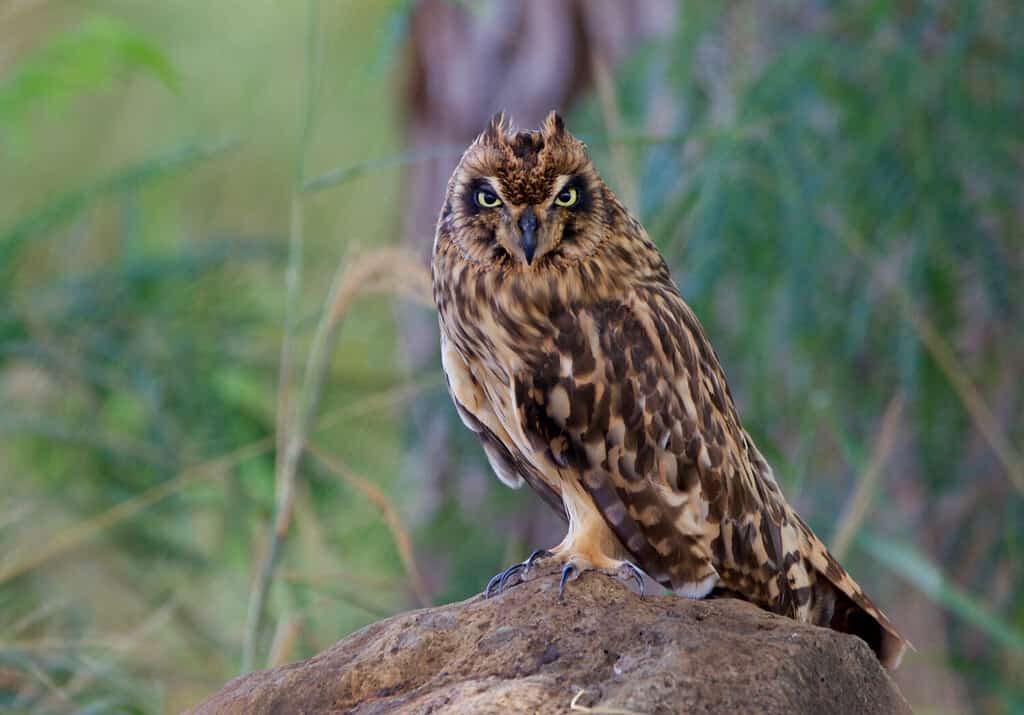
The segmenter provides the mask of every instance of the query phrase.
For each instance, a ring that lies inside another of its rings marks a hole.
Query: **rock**
[[[460,603],[401,614],[365,627],[309,660],[239,677],[191,711],[196,715],[223,713],[267,714],[272,713],[567,713],[575,699],[575,710],[596,713],[911,713],[908,705],[865,643],[854,637],[782,618],[732,598],[692,601],[673,596],[647,596],[642,600],[618,581],[594,572],[568,584],[564,601],[558,602],[556,576],[539,576],[487,601],[479,596]]]

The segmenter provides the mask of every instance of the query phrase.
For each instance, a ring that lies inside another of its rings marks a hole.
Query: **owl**
[[[450,393],[462,422],[477,435],[499,480],[514,488],[526,483],[566,520],[569,529],[561,543],[499,573],[487,588],[488,596],[520,582],[534,562],[549,562],[561,571],[560,598],[567,582],[590,569],[636,580],[642,590],[641,572],[681,596],[701,599],[715,590],[738,596],[776,613],[860,636],[887,667],[895,668],[908,644],[786,501],[770,467],[742,425],[719,360],[698,319],[681,296],[657,247],[599,176],[585,149],[553,111],[536,131],[515,131],[499,113],[464,153],[449,182],[437,225],[432,256],[433,292],[439,312],[442,364]]]

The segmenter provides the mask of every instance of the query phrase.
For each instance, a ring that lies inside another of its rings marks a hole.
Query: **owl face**
[[[453,240],[466,259],[477,264],[514,271],[539,271],[590,255],[603,238],[603,184],[586,154],[584,145],[565,130],[562,119],[553,111],[545,120],[539,131],[514,131],[506,126],[503,115],[495,115],[488,127],[467,150],[455,171],[449,185],[437,240]]]

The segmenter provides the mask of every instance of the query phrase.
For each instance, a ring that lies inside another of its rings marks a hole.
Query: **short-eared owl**
[[[895,667],[908,644],[785,500],[769,466],[741,424],[722,369],[702,326],[680,295],[656,246],[597,174],[582,143],[566,131],[561,117],[551,112],[539,131],[513,131],[499,114],[466,151],[449,182],[436,233],[432,263],[435,299],[440,312],[442,363],[461,420],[478,435],[498,478],[514,487],[526,482],[568,521],[568,533],[560,544],[538,555],[562,566],[563,583],[589,568],[627,574],[636,567],[678,594],[698,599],[721,587],[779,614],[861,636],[886,666]],[[497,591],[524,575],[525,565],[516,565],[488,587]]]

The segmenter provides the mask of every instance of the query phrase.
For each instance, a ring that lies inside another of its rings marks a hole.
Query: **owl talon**
[[[495,588],[500,582],[502,577],[505,573],[505,571],[502,571],[492,577],[489,581],[485,589],[484,594],[484,598],[490,598]]]
[[[643,572],[634,564],[628,561],[623,561],[623,568],[629,571],[636,584],[639,597],[643,599],[645,592],[645,581]]]
[[[484,597],[489,598],[502,592],[510,585],[509,580],[517,575],[520,582],[524,581],[530,568],[538,561],[552,555],[550,551],[543,549],[537,549],[524,561],[515,564],[496,574],[490,579],[484,592]]]
[[[523,564],[524,568],[523,576],[525,577],[530,569],[538,560],[552,556],[552,553],[546,549],[538,549],[533,551]]]
[[[484,593],[484,598],[489,598],[502,592],[508,584],[509,579],[522,569],[522,564],[517,563],[506,569],[494,575],[489,581]]]
[[[578,570],[576,566],[571,562],[565,564],[561,571],[558,599],[563,600],[565,585],[570,579],[575,578],[574,574],[577,574]]]
[[[497,588],[498,592],[504,591],[511,577],[518,575],[521,583],[526,572],[526,567],[524,563],[517,563],[508,568],[502,575]]]
[[[494,575],[489,581],[484,593],[484,598],[489,598],[502,592],[508,584],[508,579],[510,578],[523,568],[522,564],[518,563]]]

